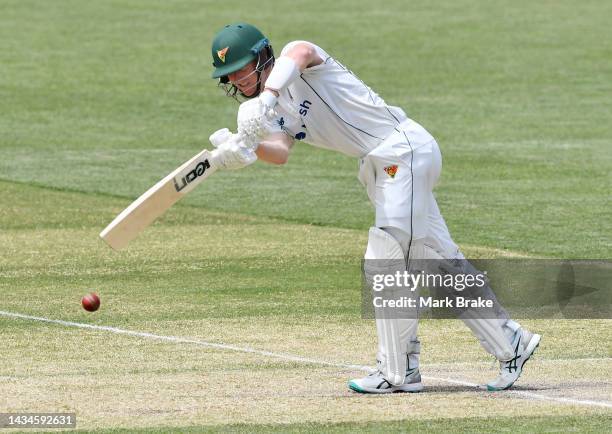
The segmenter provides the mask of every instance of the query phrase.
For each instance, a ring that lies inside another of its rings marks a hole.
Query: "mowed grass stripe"
[[[608,141],[591,141],[556,147],[544,142],[469,145],[459,144],[444,150],[444,172],[436,193],[443,214],[455,239],[461,244],[472,244],[544,256],[583,258],[607,257],[612,245],[610,221],[606,217],[606,185],[610,184],[612,162],[608,154],[600,155]],[[276,218],[282,221],[365,230],[372,224],[374,213],[356,177],[356,162],[339,155],[299,145],[290,164],[285,167],[272,167],[261,162],[242,171],[217,173],[181,202],[220,212]],[[132,200],[200,149],[195,147],[190,151],[164,150],[151,156],[141,150],[118,152],[97,150],[93,155],[87,150],[54,151],[32,152],[21,149],[0,151],[1,160],[14,162],[0,171],[5,179],[75,191],[107,194]],[[105,153],[105,161],[102,165],[95,153]],[[47,173],[47,165],[58,169]]]
[[[111,195],[104,193],[93,193],[28,183],[0,180],[0,198],[5,205],[0,210],[0,227],[4,231],[59,229],[93,229],[86,234],[96,234],[130,203],[122,196]],[[360,230],[310,225],[275,217],[264,217],[210,210],[197,205],[182,202],[174,206],[150,227],[144,231],[140,238],[146,237],[153,241],[147,233],[157,230],[162,231],[164,226],[184,226],[187,235],[200,227],[215,226],[229,228],[235,225],[234,233],[239,237],[244,230],[239,226],[256,226],[262,233],[259,250],[276,250],[277,246],[284,241],[274,229],[290,227],[305,234],[323,233],[328,234],[337,233],[339,237],[348,236],[353,237],[362,250],[365,245],[367,234]],[[473,257],[485,258],[490,257],[526,257],[525,253],[467,244],[464,250]],[[221,254],[223,246],[210,243],[205,247]],[[319,244],[325,241],[327,247],[334,247],[326,243],[332,243],[334,239],[323,241],[312,237],[310,243]],[[346,255],[358,254],[357,258],[361,257],[362,252],[352,248]],[[310,258],[327,254],[326,250],[322,250]],[[137,249],[139,237],[129,248]],[[339,251],[347,247],[344,245],[332,250]],[[294,252],[288,248],[287,252],[290,256]],[[252,251],[253,246],[244,249]]]

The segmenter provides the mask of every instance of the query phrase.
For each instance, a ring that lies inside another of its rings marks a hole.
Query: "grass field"
[[[210,78],[209,40],[227,22],[245,19],[263,28],[278,51],[290,39],[307,39],[318,43],[352,69],[390,103],[401,106],[436,136],[444,154],[443,178],[435,194],[452,233],[469,257],[525,256],[567,258],[610,258],[612,243],[610,196],[612,181],[612,94],[611,3],[603,1],[486,2],[384,2],[384,7],[363,1],[312,2],[262,1],[231,6],[210,1],[3,1],[0,11],[0,412],[37,411],[75,411],[79,429],[98,432],[236,431],[578,432],[608,432],[612,422],[612,336],[610,320],[526,320],[525,325],[543,334],[543,343],[513,392],[485,393],[475,387],[496,375],[496,367],[463,325],[452,321],[424,321],[420,327],[425,394],[364,397],[350,392],[345,383],[375,361],[374,322],[360,318],[360,263],[373,213],[356,178],[356,161],[299,143],[286,167],[262,165],[214,176],[122,252],[113,252],[98,239],[97,234],[111,219],[149,186],[207,144],[208,134],[223,126],[235,127],[236,105],[224,97]],[[81,310],[79,298],[93,289],[101,294],[103,307],[93,315]]]

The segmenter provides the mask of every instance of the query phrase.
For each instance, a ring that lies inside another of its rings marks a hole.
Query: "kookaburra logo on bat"
[[[183,177],[180,179],[181,185],[177,182],[177,178],[174,178],[174,185],[177,192],[179,192],[196,179],[204,174],[206,170],[210,168],[210,164],[208,159],[207,159],[197,164],[195,168],[189,172]]]

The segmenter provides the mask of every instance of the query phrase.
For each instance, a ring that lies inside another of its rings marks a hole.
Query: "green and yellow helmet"
[[[262,71],[269,65],[274,64],[274,57],[272,48],[268,40],[259,29],[252,25],[245,23],[236,23],[227,25],[216,34],[213,40],[211,49],[212,53],[214,70],[211,78],[217,78],[226,89],[227,94],[235,97],[237,89],[229,83],[228,75],[241,69],[253,60],[257,60],[256,71],[258,75],[258,83]]]

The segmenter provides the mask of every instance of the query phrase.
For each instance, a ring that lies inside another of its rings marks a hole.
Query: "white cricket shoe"
[[[522,368],[538,347],[541,339],[541,335],[532,333],[520,327],[515,333],[512,343],[514,350],[514,357],[507,361],[500,361],[500,373],[497,378],[486,385],[487,391],[497,391],[509,389],[518,379],[522,372]]]
[[[349,381],[348,386],[351,390],[361,393],[376,393],[413,392],[419,392],[423,390],[423,386],[421,382],[421,376],[418,368],[406,370],[406,375],[404,383],[398,386],[394,386],[386,380],[381,372],[377,371],[365,377]]]

